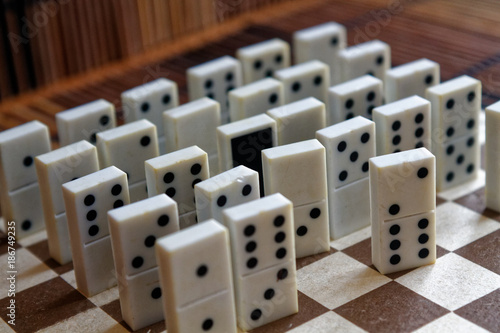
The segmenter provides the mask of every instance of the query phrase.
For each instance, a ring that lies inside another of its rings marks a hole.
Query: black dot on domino
[[[356,162],[358,158],[359,154],[355,151],[351,153],[350,156],[350,161],[352,162]]]
[[[140,144],[144,147],[148,146],[150,144],[151,140],[149,136],[143,136],[140,141]]]
[[[342,141],[338,144],[337,149],[340,152],[346,151],[345,150],[347,146],[346,142],[344,141]]]
[[[281,248],[276,251],[276,258],[281,259],[285,257],[287,253],[287,250],[285,248]]]
[[[270,95],[269,99],[269,103],[271,104],[275,104],[277,102],[278,98],[277,94],[275,93],[274,93]]]
[[[152,235],[151,235],[147,237],[146,238],[144,242],[144,245],[148,248],[150,248],[154,246],[156,239],[156,237]]]
[[[321,210],[318,208],[313,208],[310,212],[310,214],[309,214],[312,219],[317,219],[321,214]]]
[[[401,136],[399,135],[395,135],[392,140],[393,145],[399,145],[401,141]]]
[[[452,155],[454,153],[454,149],[455,149],[453,145],[451,145],[447,147],[446,151],[447,155]]]
[[[90,210],[86,215],[87,220],[89,221],[93,221],[95,220],[97,216],[97,212],[94,210]]]
[[[428,169],[425,167],[420,168],[417,172],[417,174],[418,178],[422,179],[426,177],[427,177],[428,173]]]
[[[109,123],[110,119],[108,115],[104,115],[100,117],[99,122],[102,126],[106,126]]]
[[[280,281],[278,280],[283,280],[287,278],[288,274],[288,270],[286,269],[282,269],[278,271],[277,276],[277,280]]]
[[[165,192],[166,195],[172,198],[174,197],[176,193],[176,189],[172,187],[168,188],[167,189]]]
[[[271,300],[274,297],[275,293],[274,289],[270,288],[266,290],[264,294],[264,298],[267,300]]]
[[[192,188],[194,188],[196,184],[197,184],[202,181],[200,180],[202,179],[198,179],[198,178],[194,180],[193,180],[192,184]]]
[[[453,127],[449,127],[446,132],[446,134],[449,138],[450,137],[454,135],[454,131],[455,131]]]
[[[84,204],[87,206],[91,206],[95,201],[95,197],[92,195],[91,194],[87,195],[84,199]]]
[[[323,81],[322,77],[318,75],[318,76],[315,77],[313,81],[314,85],[318,86],[321,85],[322,81]]]
[[[454,177],[454,172],[448,172],[446,176],[446,181],[451,182],[453,181]]]
[[[425,116],[421,113],[418,113],[415,117],[415,123],[419,124],[423,121],[424,117]]]
[[[196,175],[200,173],[202,168],[202,166],[198,163],[196,163],[192,165],[190,171],[192,175]]]
[[[368,162],[364,162],[362,166],[362,172],[368,172],[369,168],[369,164]]]
[[[373,110],[375,107],[376,106],[371,105],[367,107],[367,113],[368,115],[372,115],[373,111]]]
[[[243,196],[247,196],[252,192],[252,188],[251,185],[248,184],[244,186],[242,190],[242,194]]]
[[[198,277],[204,277],[208,272],[208,267],[205,265],[203,264],[201,265],[197,268],[196,273]]]
[[[32,222],[30,220],[26,220],[22,222],[21,227],[23,231],[26,231],[30,229],[32,225]]]
[[[250,225],[246,226],[244,230],[244,234],[246,237],[250,237],[251,236],[255,233],[256,229],[254,225]]]
[[[376,65],[380,65],[379,66],[383,64],[384,60],[384,57],[381,55],[379,55],[376,59]]]
[[[400,226],[396,224],[390,227],[389,232],[392,235],[397,235],[400,231]]]
[[[471,102],[475,99],[475,92],[471,91],[467,96],[468,101]]]
[[[225,195],[221,195],[217,200],[217,204],[219,207],[223,207],[227,202],[227,197]]]
[[[293,92],[298,92],[301,88],[301,84],[298,82],[294,82],[291,87]]]
[[[231,72],[228,72],[225,77],[226,81],[230,82],[231,81],[233,80],[234,76],[235,75]]]
[[[362,134],[361,138],[361,142],[364,144],[368,142],[370,138],[370,134],[366,132]]]
[[[339,37],[335,36],[331,38],[330,43],[333,46],[337,46],[338,44],[338,38]]]
[[[467,145],[468,147],[472,147],[474,145],[475,141],[474,137],[470,137],[467,141]]]
[[[354,116],[354,114],[352,113],[348,113],[346,116],[346,120],[352,119]]]
[[[374,100],[376,95],[375,92],[371,91],[367,94],[366,98],[368,102],[369,100],[370,102]]]
[[[139,256],[135,257],[132,261],[132,267],[138,269],[136,268],[140,268],[143,265],[144,261],[144,259],[142,257]]]
[[[475,125],[475,123],[474,119],[469,119],[469,121],[467,123],[467,128],[469,129],[473,129]]]
[[[92,235],[92,237],[97,235],[99,231],[99,227],[97,225],[93,225],[89,228],[88,232],[91,237]]]
[[[398,240],[393,240],[390,244],[390,249],[392,250],[396,250],[400,248],[401,244],[402,243]]]
[[[339,175],[339,180],[341,181],[345,181],[347,179],[348,175],[347,171],[343,170],[345,171],[341,171]]]
[[[247,268],[252,269],[256,267],[258,263],[258,262],[257,258],[251,257],[253,258],[248,259],[247,262]]]
[[[161,288],[159,287],[157,287],[153,289],[151,293],[151,297],[154,299],[159,299],[162,295]]]
[[[277,216],[274,220],[273,223],[275,227],[280,227],[284,224],[285,220],[284,216],[282,215]]]
[[[429,250],[425,248],[419,251],[418,256],[422,259],[427,258],[429,254]]]
[[[397,215],[399,213],[400,209],[399,205],[395,204],[394,204],[389,207],[389,213],[392,215]]]
[[[163,178],[163,181],[168,184],[169,183],[171,183],[175,178],[174,174],[171,172],[169,172],[165,174]]]
[[[206,89],[210,89],[213,85],[213,81],[210,79],[209,79],[205,81],[204,85]]]
[[[305,226],[300,226],[297,230],[296,232],[298,236],[303,236],[307,234],[308,230],[309,229]]]
[[[283,57],[281,54],[277,54],[279,55],[276,55],[274,60],[276,64],[277,63],[278,64],[282,63]]]
[[[260,319],[262,315],[262,311],[260,309],[256,309],[252,311],[250,316],[252,320],[256,321]]]
[[[425,84],[428,85],[432,84],[433,80],[434,80],[433,75],[430,74],[426,76],[424,80]]]
[[[141,111],[144,113],[148,112],[150,108],[150,107],[149,103],[145,102],[141,104]]]
[[[401,261],[401,257],[398,255],[393,255],[392,257],[391,255],[390,262],[392,265],[396,265]]]
[[[275,235],[275,239],[274,237],[276,243],[280,243],[284,241],[286,237],[286,234],[283,232],[279,232]]]
[[[254,69],[259,70],[261,67],[262,69],[262,61],[260,59],[256,59],[258,60],[255,60],[253,65]]]
[[[466,172],[470,174],[473,173],[474,169],[474,165],[473,164],[469,164],[467,167]]]
[[[354,105],[354,100],[352,99],[348,99],[345,103],[345,108],[347,109],[351,109]]]
[[[212,328],[214,323],[212,319],[210,318],[208,318],[204,320],[202,324],[202,330],[204,331],[208,331]]]
[[[268,69],[265,73],[265,77],[272,77],[273,73],[274,72],[270,69]]]
[[[429,238],[429,236],[428,235],[424,233],[419,236],[418,241],[420,244],[424,244],[428,242]]]
[[[91,134],[89,139],[91,143],[95,144],[97,139],[96,137],[96,133],[93,133]]]
[[[451,109],[453,108],[455,103],[454,99],[449,99],[446,103],[446,107],[447,109]]]
[[[420,229],[424,229],[428,227],[429,223],[428,219],[425,218],[420,220],[419,219],[418,226]]]
[[[119,184],[117,184],[113,186],[111,190],[111,194],[114,196],[115,196],[119,195],[122,191],[122,186]]]
[[[163,105],[164,103],[165,105],[170,103],[171,97],[169,94],[165,94],[162,98]]]
[[[420,138],[424,133],[424,129],[421,127],[420,127],[416,129],[415,133],[415,137]]]
[[[124,206],[124,202],[121,200],[116,200],[113,204],[113,208],[118,208]]]
[[[246,252],[250,253],[254,251],[255,250],[257,246],[256,242],[252,241],[251,241],[247,243],[245,247]],[[276,240],[276,237],[275,238]]]
[[[465,158],[463,154],[461,154],[457,157],[456,161],[457,165],[461,165],[464,161]]]

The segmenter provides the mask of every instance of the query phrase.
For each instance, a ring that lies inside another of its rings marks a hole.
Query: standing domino
[[[73,257],[73,262],[77,286],[80,291],[88,297],[92,296],[116,285],[116,280],[108,226],[107,211],[130,203],[126,173],[113,166],[64,184],[62,189],[64,197]]]
[[[174,234],[159,239],[156,246],[161,287],[165,291],[163,301],[168,332],[172,333],[215,332],[237,333],[233,288],[228,229],[212,219],[200,224]]]
[[[500,211],[500,177],[499,173],[500,157],[500,141],[499,136],[500,134],[498,130],[500,127],[500,102],[491,105],[486,108],[486,135],[485,152],[486,178],[485,187],[486,205],[487,207],[496,211]]]
[[[115,108],[113,104],[103,99],[97,100],[56,114],[56,121],[60,145],[63,146],[83,140],[86,140],[93,144],[96,144],[96,133],[115,127],[116,123]]]
[[[283,86],[281,82],[271,78],[266,78],[230,91],[229,96],[230,116],[232,121],[244,119],[253,116],[264,113],[271,108],[278,106],[283,105],[284,96]]]
[[[291,66],[290,65],[290,48],[287,42],[277,38],[244,47],[237,50],[236,55],[242,64],[244,83],[247,84],[264,78],[273,76],[274,71]]]
[[[327,182],[325,149],[318,140],[314,139],[268,149],[262,152],[263,157],[264,185],[266,195],[280,193],[292,201],[294,206],[295,236],[295,250],[297,258],[303,257],[324,252],[329,250],[329,228]]]
[[[220,103],[221,111],[221,117],[222,123],[227,123],[230,121],[229,116],[229,105],[227,93],[231,90],[242,85],[242,71],[240,62],[234,58],[229,56],[224,56],[202,64],[192,67],[187,70],[187,81],[189,97],[191,101],[204,97],[212,98]]]
[[[381,80],[370,75],[366,75],[334,86],[328,89],[329,103],[329,110],[327,113],[327,124],[332,125],[359,115],[369,119],[372,119],[372,112],[375,107],[382,105],[383,97],[383,84]]]
[[[40,193],[43,193],[42,198],[43,210],[47,233],[50,256],[62,265],[72,261],[71,248],[69,234],[62,189],[63,184],[72,180],[82,177],[99,170],[98,160],[96,147],[86,141],[83,140],[38,156],[35,159],[36,169],[40,187]]]
[[[162,291],[160,287],[158,270],[155,253],[155,246],[156,240],[164,236],[179,231],[177,204],[166,195],[162,194],[157,196],[146,199],[109,211],[108,216],[114,258],[120,296],[120,303],[123,319],[134,331],[164,319],[162,301]]]
[[[325,104],[312,97],[309,97],[302,100],[269,110],[267,114],[277,122],[278,138],[278,145],[283,145],[306,140],[313,139],[316,131],[326,126],[326,115]]]
[[[163,78],[158,79],[133,88],[122,93],[121,98],[124,112],[125,122],[128,123],[142,119],[147,119],[158,127],[158,140],[160,148],[160,152],[165,152],[165,140],[163,126],[163,120],[162,115],[164,111],[177,107],[179,103],[178,90],[176,82]]]
[[[293,36],[293,45],[294,55],[296,63],[300,63],[312,60],[318,60],[328,65],[330,69],[330,76],[331,84],[337,84],[342,81],[340,69],[338,63],[338,52],[346,47],[346,27],[335,22],[329,22],[319,25],[296,31]]]
[[[11,231],[12,221],[16,224],[15,236],[19,239],[43,229],[44,223],[40,192],[34,162],[36,156],[50,151],[50,141],[48,127],[37,121],[34,121],[0,132],[0,201],[4,224],[4,231]]]
[[[127,174],[129,185],[130,200],[134,202],[147,197],[144,162],[149,159],[158,156],[158,141],[156,131],[156,126],[147,120],[143,119],[108,130],[97,134],[97,146],[99,157],[99,161],[101,168],[107,167],[113,165],[122,170]]]
[[[431,103],[432,113],[431,111],[433,136],[432,150],[436,158],[436,172],[437,190],[441,191],[476,178],[479,168],[480,151],[479,136],[479,115],[481,111],[481,82],[471,77],[464,75],[427,89],[426,97]]]
[[[258,172],[260,178],[261,194],[263,194],[262,169],[262,161],[261,150],[273,147],[277,145],[277,132],[276,121],[267,115],[263,114],[220,126],[217,130],[220,171],[226,171],[239,165],[243,165]]]
[[[369,225],[370,221],[369,175],[369,159],[375,156],[375,124],[367,119],[360,116],[354,118],[323,129],[317,132],[316,136],[326,149],[329,209],[330,235],[332,239],[338,239]]]
[[[222,223],[222,211],[227,208],[260,198],[259,181],[259,173],[244,166],[238,166],[195,185],[194,189],[196,201],[196,210],[199,220],[202,221],[209,219],[214,219]]]
[[[170,153],[180,149],[187,148],[196,145],[205,151],[208,155],[211,175],[218,174],[218,162],[217,141],[216,128],[221,125],[220,107],[219,103],[209,98],[204,97],[182,105],[171,110],[165,111],[163,115],[164,126],[166,142],[166,152]]]
[[[366,74],[375,76],[381,80],[384,80],[385,72],[391,67],[391,53],[389,45],[379,40],[373,40],[353,46],[347,48],[339,51],[339,65],[342,71],[342,81],[351,80]]]
[[[197,219],[196,215],[195,194],[194,190],[195,185],[209,178],[209,165],[207,155],[203,150],[196,146],[192,146],[145,161],[146,177],[149,197],[164,193],[176,201],[178,207],[180,224],[181,230],[196,223]]]
[[[283,83],[284,89],[284,103],[289,103],[309,97],[314,97],[325,103],[327,99],[327,90],[330,85],[330,71],[328,65],[317,60],[312,60],[307,62],[295,65],[294,66],[276,71],[274,76]]]
[[[413,96],[378,107],[373,110],[373,119],[377,128],[376,135],[377,155],[382,155],[412,149],[424,147],[431,150],[431,116],[430,111],[431,107],[429,101],[418,96]]]
[[[230,233],[233,273],[233,278],[235,285],[237,317],[239,327],[244,330],[249,330],[266,324],[297,312],[298,308],[295,257],[293,231],[293,220],[292,203],[282,195],[278,193],[224,210],[224,223],[228,228]]]
[[[438,63],[427,59],[420,59],[415,61],[392,68],[386,71],[384,83],[385,91],[385,97],[387,104],[410,96],[417,95],[424,98],[426,89],[440,83],[440,67]]]
[[[370,158],[370,187],[372,230],[372,262],[382,275],[433,263],[436,259],[436,251],[435,210],[436,206],[435,195],[435,158],[426,148],[421,148],[397,153]]]

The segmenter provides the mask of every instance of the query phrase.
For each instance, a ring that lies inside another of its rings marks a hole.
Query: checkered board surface
[[[478,179],[437,195],[437,260],[435,264],[388,275],[380,275],[371,263],[370,228],[366,228],[339,240],[333,241],[329,252],[297,261],[299,313],[260,328],[256,332],[465,332],[500,332],[500,214],[484,208],[484,158],[482,168]],[[500,99],[500,32],[491,27],[500,25],[500,4],[494,0],[475,3],[466,0],[448,1],[400,1],[400,10],[384,20],[376,16],[389,8],[387,0],[353,0],[348,2],[330,1],[278,18],[265,18],[245,29],[199,49],[144,67],[113,75],[78,89],[64,91],[47,98],[35,99],[28,104],[2,111],[2,128],[34,119],[42,120],[50,127],[55,141],[54,113],[98,98],[110,99],[121,112],[119,95],[123,91],[142,83],[154,73],[178,81],[182,103],[187,101],[184,72],[186,68],[226,54],[233,54],[237,48],[277,36],[290,42],[293,31],[331,20],[343,23],[348,29],[349,45],[358,42],[359,31],[371,34],[391,45],[394,66],[423,57],[440,62],[443,82],[461,74],[474,76],[483,82],[483,107]],[[0,271],[0,332],[126,332],[131,330],[122,320],[117,287],[90,298],[77,292],[72,264],[61,266],[49,257],[45,231],[17,242],[16,326],[7,326],[6,308],[8,304],[6,270]],[[6,236],[0,232],[0,267],[6,267],[7,258]],[[165,324],[161,322],[140,331],[147,332],[165,332]],[[481,138],[484,145],[484,116],[483,112]]]

